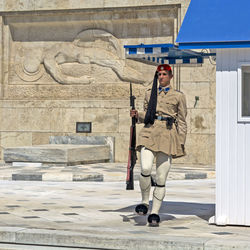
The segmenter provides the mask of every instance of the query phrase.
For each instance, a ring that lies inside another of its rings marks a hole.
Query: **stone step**
[[[27,244],[28,245],[22,244],[10,244],[0,243],[0,250],[61,250],[62,248],[59,246],[49,246],[43,245],[45,246],[37,245],[33,244],[35,245]],[[74,248],[68,247],[64,247],[63,246],[63,250],[83,250],[83,248],[73,247]],[[84,248],[85,250],[87,249],[85,248]]]
[[[110,160],[110,147],[107,145],[83,145],[61,144],[48,144],[42,145],[29,146],[6,148],[3,153],[4,155],[4,160],[6,163],[19,162],[29,162],[52,163],[68,165],[73,165],[98,162],[106,162]]]

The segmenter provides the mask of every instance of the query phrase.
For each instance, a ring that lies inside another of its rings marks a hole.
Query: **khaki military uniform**
[[[166,125],[166,121],[156,120],[153,125],[151,124],[145,125],[140,132],[138,140],[137,148],[139,151],[142,145],[149,149],[155,152],[162,152],[170,156],[175,157],[179,157],[184,155],[183,149],[181,145],[185,144],[187,130],[186,119],[187,112],[186,101],[185,95],[181,92],[174,90],[170,85],[170,90],[167,92],[162,91],[158,94],[157,99],[156,116],[161,116],[166,117],[170,116],[177,120],[173,125],[171,129],[167,129]],[[144,112],[139,112],[138,123],[143,123],[147,109],[151,93],[151,88],[146,91],[145,95],[144,104]]]

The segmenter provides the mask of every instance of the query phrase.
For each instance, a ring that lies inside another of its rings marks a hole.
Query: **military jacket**
[[[155,120],[154,124],[148,124],[143,127],[139,134],[137,148],[139,151],[142,145],[149,149],[155,152],[159,152],[160,151],[168,155],[175,157],[179,157],[185,154],[181,145],[185,143],[187,130],[186,117],[187,113],[186,100],[185,95],[181,92],[174,90],[170,85],[170,89],[166,92],[164,91],[158,92],[157,101],[156,112],[156,116],[168,117],[168,116],[172,117],[177,120],[173,125],[171,129],[168,129],[166,125],[166,121],[162,120]],[[143,123],[147,109],[151,93],[151,89],[148,89],[145,94],[144,105],[144,111],[138,113],[138,123]]]

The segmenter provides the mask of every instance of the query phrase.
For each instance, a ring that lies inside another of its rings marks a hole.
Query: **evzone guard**
[[[144,102],[144,111],[140,112],[133,110],[130,111],[130,116],[135,117],[138,123],[144,123],[144,126],[140,132],[136,149],[141,152],[141,174],[139,180],[142,200],[140,204],[136,206],[135,210],[138,215],[145,215],[148,213],[149,203],[149,198],[151,186],[151,175],[154,158],[156,161],[156,174],[151,213],[148,217],[149,226],[158,226],[160,221],[159,212],[162,202],[165,196],[165,185],[168,174],[171,167],[172,158],[184,156],[185,154],[184,146],[186,138],[187,129],[186,120],[187,111],[185,95],[181,92],[173,89],[170,83],[173,76],[171,67],[167,64],[162,64],[157,67],[154,78],[152,88],[146,90]]]

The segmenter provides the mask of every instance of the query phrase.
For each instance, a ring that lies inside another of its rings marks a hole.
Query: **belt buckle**
[[[162,120],[162,116],[157,116],[157,120]]]

